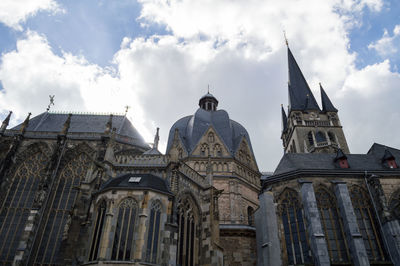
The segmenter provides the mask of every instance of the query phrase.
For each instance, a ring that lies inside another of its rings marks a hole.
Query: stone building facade
[[[164,156],[158,150],[158,129],[152,148],[148,145],[124,115],[68,114],[46,112],[30,119],[30,114],[22,124],[6,131],[11,114],[4,120],[0,132],[0,180],[1,184],[0,203],[0,264],[5,265],[183,265],[256,265],[256,246],[253,213],[258,207],[259,173],[247,131],[238,123],[230,119],[225,111],[217,109],[217,101],[210,93],[200,99],[200,107],[193,119],[195,125],[191,128],[196,135],[189,141],[197,141],[188,150],[186,135],[182,139],[180,122],[173,126],[170,134],[167,152]],[[204,117],[211,118],[205,126]],[[209,121],[217,119],[217,124]]]
[[[289,68],[289,100],[288,117],[282,107],[282,139],[285,153],[273,174],[264,178],[261,192],[259,196],[260,207],[255,214],[257,238],[258,265],[400,265],[400,195],[400,150],[375,143],[366,154],[350,154],[336,110],[321,85],[321,97],[322,109],[320,109],[289,48],[288,50]]]

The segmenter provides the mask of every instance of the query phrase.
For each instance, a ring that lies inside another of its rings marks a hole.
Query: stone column
[[[330,260],[326,242],[320,219],[319,212],[312,183],[311,181],[299,180],[301,184],[301,195],[306,219],[307,223],[307,229],[310,242],[310,246],[313,254],[315,265],[330,265]]]
[[[108,200],[107,202],[106,215],[104,226],[102,234],[98,256],[99,260],[105,260],[109,259],[111,255],[112,241],[114,231],[112,229],[113,215],[114,217],[113,210],[114,205],[112,200]]]
[[[346,237],[350,250],[352,257],[352,263],[357,266],[365,265],[369,265],[368,255],[367,255],[363,239],[358,227],[357,220],[346,183],[339,181],[335,181],[335,193],[338,205],[343,222]]]
[[[258,259],[257,260],[257,265],[263,265],[267,266],[282,265],[281,256],[280,242],[278,236],[278,228],[276,210],[273,194],[271,191],[265,191],[259,195],[259,207],[254,214],[255,218],[257,248]]]

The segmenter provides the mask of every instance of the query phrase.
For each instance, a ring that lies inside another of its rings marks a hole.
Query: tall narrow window
[[[61,259],[59,255],[63,235],[67,235],[71,221],[71,212],[75,202],[80,184],[80,180],[84,177],[89,167],[90,160],[85,153],[82,153],[68,162],[62,170],[59,176],[55,181],[54,188],[50,196],[50,203],[44,217],[42,227],[43,232],[36,241],[34,247],[37,247],[33,254],[34,264],[55,264]]]
[[[399,190],[395,192],[391,198],[389,206],[392,214],[396,219],[400,220],[400,190]]]
[[[106,202],[102,201],[99,205],[97,209],[95,221],[94,220],[93,234],[91,248],[90,247],[89,261],[97,260],[98,256],[99,248],[103,230],[106,214]]]
[[[344,262],[349,263],[349,255],[348,246],[346,241],[343,227],[343,223],[337,206],[335,197],[328,191],[324,188],[320,187],[315,191],[316,198],[321,220],[327,243],[330,259],[332,263],[342,263]]]
[[[137,205],[134,199],[130,198],[126,198],[120,205],[118,209],[117,223],[115,229],[111,260],[128,261],[132,259],[134,232],[135,223],[136,219]]]
[[[385,261],[385,256],[384,247],[382,243],[382,239],[379,231],[379,227],[377,221],[368,193],[363,189],[357,186],[353,186],[350,190],[350,194],[355,213],[357,217],[358,225],[363,238],[365,247],[370,261],[374,262],[379,261]]]
[[[197,222],[196,215],[193,209],[194,208],[193,203],[187,199],[179,200],[178,205],[178,230],[179,228],[178,237],[179,235],[178,243],[177,264],[181,266],[192,266],[198,264],[197,259],[196,252],[197,248],[196,233]]]
[[[313,135],[311,131],[310,131],[307,136],[308,138],[309,143],[312,147],[314,144]]]
[[[286,264],[295,265],[309,263],[311,262],[310,251],[309,245],[306,233],[306,229],[302,207],[299,200],[297,192],[287,189],[281,194],[279,201],[278,209],[283,228],[282,233],[282,239],[284,239],[285,249],[284,249]]]
[[[30,156],[29,156],[18,166],[12,179],[3,201],[0,205],[0,264],[12,264],[15,254],[27,220],[35,198],[41,178],[43,177],[47,159],[43,153],[39,152]]]
[[[161,204],[159,201],[155,201],[154,203],[153,201],[150,211],[150,216],[148,230],[147,244],[146,255],[146,261],[152,263],[156,264],[157,262],[157,255],[159,239],[160,230],[161,208]]]
[[[254,224],[254,210],[250,205],[247,209],[248,219],[248,225],[253,226]]]

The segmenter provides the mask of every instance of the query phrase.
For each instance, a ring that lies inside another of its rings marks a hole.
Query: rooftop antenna
[[[131,107],[128,105],[126,105],[125,108],[125,116],[126,116],[128,112]]]
[[[46,110],[47,110],[47,113],[50,109],[52,104],[54,107],[54,99],[55,95],[49,95],[50,101]]]
[[[286,32],[287,31],[283,30],[284,37],[286,46],[289,47],[288,40],[286,36]]]

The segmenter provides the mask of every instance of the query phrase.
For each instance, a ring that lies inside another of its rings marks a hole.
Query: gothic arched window
[[[157,262],[157,255],[159,240],[160,229],[161,209],[161,203],[158,201],[156,201],[152,203],[150,211],[150,216],[148,228],[147,246],[146,251],[146,262],[148,262],[156,264]]]
[[[317,143],[324,142],[326,141],[326,137],[324,133],[320,131],[319,130],[316,134],[316,137],[315,135]]]
[[[138,209],[137,204],[135,200],[131,198],[127,198],[120,203],[118,210],[117,222],[116,224],[112,249],[111,260],[128,261],[132,259],[134,236],[134,231],[136,219],[136,214]]]
[[[309,144],[312,146],[314,145],[313,135],[311,131],[307,134]]]
[[[38,152],[30,156],[29,156],[17,167],[3,201],[0,205],[0,262],[11,265],[13,261],[20,239],[23,233],[30,210],[33,206],[35,200],[39,200],[41,193],[45,193],[44,190],[38,191],[39,184],[44,174],[47,159],[42,152]],[[44,199],[40,199],[42,204]]]
[[[97,260],[98,256],[99,248],[103,230],[103,228],[106,216],[106,202],[103,200],[98,206],[96,212],[96,217],[94,221],[93,231],[92,242],[89,255],[89,261]]]
[[[284,251],[286,263],[293,265],[311,263],[310,249],[307,237],[305,222],[302,206],[298,197],[298,193],[289,189],[284,190],[279,199],[278,210],[282,225],[282,239],[284,239]]]
[[[34,253],[33,259],[36,264],[55,264],[58,260],[62,239],[68,237],[68,231],[72,221],[72,210],[78,193],[77,189],[80,185],[81,178],[84,178],[89,167],[89,159],[87,155],[82,153],[72,159],[63,167],[59,176],[55,181],[54,187],[51,192],[49,209],[45,212],[43,228],[38,230],[43,230],[44,233],[37,240],[37,244],[33,245],[37,248]]]
[[[196,233],[198,222],[198,214],[194,210],[195,207],[192,201],[187,198],[185,198],[178,201],[178,243],[177,264],[181,266],[192,266],[198,264],[197,259],[197,231]]]
[[[349,263],[349,255],[348,246],[346,241],[344,232],[342,219],[340,217],[340,213],[336,204],[336,200],[334,196],[328,191],[324,188],[321,187],[316,190],[315,194],[320,215],[321,223],[324,231],[328,249],[331,262],[338,262],[340,263],[345,262]]]
[[[363,238],[365,247],[370,261],[385,261],[385,256],[384,247],[382,243],[382,239],[379,230],[379,228],[373,207],[368,194],[365,190],[357,186],[352,186],[350,190],[350,194],[354,210],[356,215],[359,228]]]

